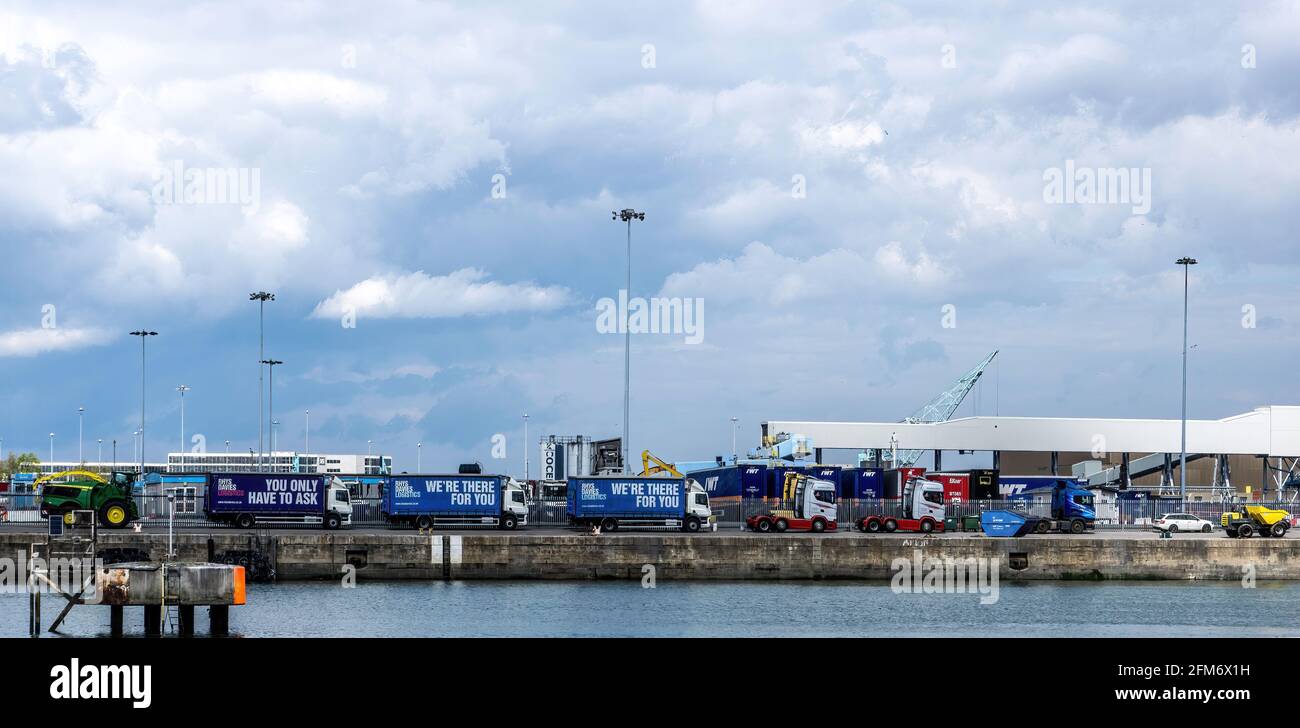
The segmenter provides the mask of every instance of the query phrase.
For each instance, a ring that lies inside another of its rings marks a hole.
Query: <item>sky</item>
[[[625,287],[628,227],[609,213],[633,207],[631,298],[656,298],[694,315],[631,335],[631,448],[682,461],[729,453],[734,416],[741,452],[755,445],[763,420],[896,421],[908,415],[996,349],[999,357],[957,414],[1177,418],[1180,410],[1183,255],[1199,259],[1190,272],[1189,417],[1217,418],[1296,401],[1297,233],[1300,220],[1300,2],[992,3],[745,2],[538,3],[141,2],[113,9],[94,2],[20,1],[0,8],[0,240],[7,269],[0,290],[0,428],[4,451],[23,450],[76,460],[80,406],[86,459],[115,439],[125,460],[141,415],[141,327],[159,332],[145,349],[145,455],[151,462],[182,446],[180,385],[185,383],[185,448],[258,447],[258,290],[276,293],[265,307],[265,356],[278,359],[272,392],[280,449],[304,449],[308,416],[312,451],[389,453],[399,469],[440,470],[474,459],[520,474],[527,412],[533,463],[540,434],[616,436],[622,428],[624,338],[602,313]]]

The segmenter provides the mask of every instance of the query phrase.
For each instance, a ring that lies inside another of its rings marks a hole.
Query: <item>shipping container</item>
[[[839,484],[839,496],[843,499],[854,499],[877,500],[883,498],[884,486],[884,469],[872,467],[841,468]]]
[[[924,477],[926,469],[919,467],[909,467],[898,469],[892,469],[884,471],[884,488],[883,499],[898,500],[902,498],[903,487],[907,479],[915,477]]]
[[[927,476],[929,480],[940,483],[944,488],[944,503],[957,504],[966,503],[969,499],[969,489],[970,475],[962,473],[933,473]]]

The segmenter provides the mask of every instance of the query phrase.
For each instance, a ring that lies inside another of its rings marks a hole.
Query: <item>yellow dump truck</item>
[[[1291,526],[1291,516],[1287,511],[1259,506],[1242,506],[1239,510],[1222,513],[1220,522],[1228,537],[1248,538],[1256,533],[1262,536],[1284,537]]]

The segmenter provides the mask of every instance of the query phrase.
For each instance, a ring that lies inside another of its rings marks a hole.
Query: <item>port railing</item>
[[[1199,517],[1217,526],[1222,513],[1247,505],[1260,505],[1290,511],[1295,526],[1300,527],[1300,503],[1268,501],[1231,502],[1144,498],[1099,502],[1097,528],[1102,529],[1151,529],[1153,521],[1166,514],[1183,513]],[[1045,500],[1017,500],[951,501],[945,504],[945,518],[957,519],[959,528],[985,510],[1011,510],[1042,517],[1050,516],[1050,503]],[[711,507],[720,529],[739,530],[747,516],[782,507],[781,499],[757,499],[722,498],[712,501]],[[902,517],[902,506],[899,500],[877,499],[842,499],[836,504],[841,529],[850,528],[865,516],[875,514]],[[38,496],[34,494],[0,492],[0,526],[41,523]],[[205,515],[205,496],[201,491],[192,495],[175,496],[170,505],[174,510],[173,523],[179,527],[202,527],[223,528],[225,524],[209,520]],[[530,527],[566,527],[568,523],[565,500],[530,500],[528,523]],[[167,495],[135,495],[140,522],[146,527],[166,527],[169,520]],[[382,516],[382,499],[376,496],[360,497],[353,496],[353,526],[382,527],[387,525]]]

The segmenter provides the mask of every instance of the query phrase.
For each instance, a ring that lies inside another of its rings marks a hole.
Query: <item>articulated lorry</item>
[[[995,510],[981,512],[981,525],[986,534],[996,536],[1020,536],[1030,532],[1042,534],[1053,531],[1080,534],[1096,529],[1095,495],[1074,480],[1062,478],[1054,481],[1048,486],[1017,494],[1013,499],[1022,500],[1027,504],[1048,503],[1050,515],[1045,517],[1017,511]]]
[[[331,475],[314,475],[290,473],[274,474],[210,473],[207,477],[207,496],[205,500],[205,514],[208,519],[248,529],[259,524],[293,524],[322,525],[329,530],[351,525],[353,508],[347,488],[339,478]]]
[[[712,514],[707,493],[694,479],[683,477],[655,477],[606,476],[602,477],[568,477],[566,513],[572,526],[598,527],[604,531],[613,531],[623,528],[677,528],[692,533],[716,525],[716,517]]]
[[[416,527],[422,530],[439,526],[488,526],[510,531],[527,524],[528,506],[523,487],[507,475],[456,474],[452,475],[405,475],[392,477],[386,485],[381,510],[384,520],[390,524]]]
[[[944,485],[921,477],[909,477],[903,485],[901,493],[901,517],[884,514],[872,514],[859,519],[857,526],[859,530],[865,533],[893,532],[897,531],[929,533],[944,530],[945,524]]]
[[[762,532],[810,531],[816,533],[838,530],[838,511],[835,501],[837,485],[834,481],[817,478],[795,471],[786,471],[783,478],[782,499],[781,507],[747,517],[746,524],[751,530]]]

